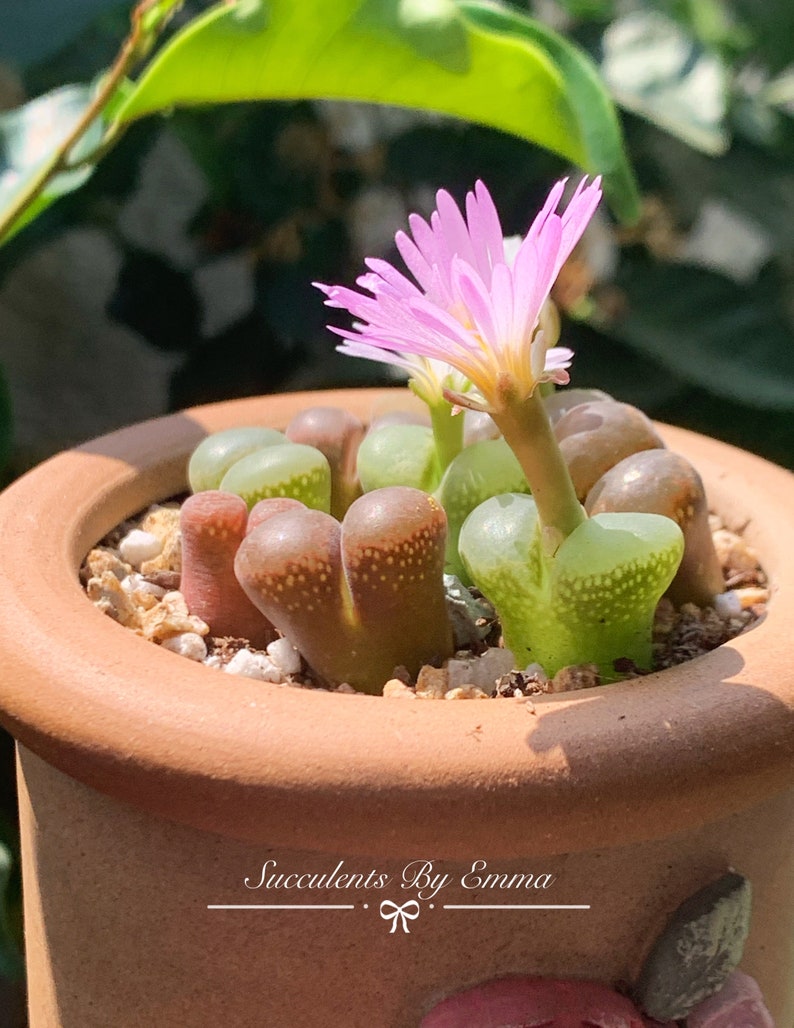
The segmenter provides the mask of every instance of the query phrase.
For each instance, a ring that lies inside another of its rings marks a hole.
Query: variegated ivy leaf
[[[602,514],[585,521],[554,550],[555,541],[543,536],[532,497],[511,493],[487,500],[468,517],[460,533],[459,553],[472,579],[494,605],[501,618],[505,642],[520,662],[539,662],[550,676],[566,665],[597,663],[603,680],[616,680],[614,661],[625,658],[644,668],[650,668],[652,624],[656,604],[669,585],[683,554],[683,537],[677,525],[668,518],[650,514]]]

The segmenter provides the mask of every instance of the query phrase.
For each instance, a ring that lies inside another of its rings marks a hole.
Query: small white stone
[[[141,592],[149,594],[159,599],[163,597],[166,593],[166,589],[146,580],[140,573],[135,572],[122,579],[121,584],[122,588],[129,596],[133,597],[136,592]]]
[[[299,652],[287,639],[282,637],[275,640],[266,647],[267,653],[273,662],[286,674],[298,674],[301,669],[301,657]]]
[[[223,668],[223,662],[219,655],[215,654],[211,654],[204,659],[203,662],[206,667],[222,670]]]
[[[195,632],[185,632],[164,639],[161,644],[163,648],[195,661],[204,661],[207,656],[207,648],[203,638]]]
[[[162,541],[154,534],[137,529],[133,529],[120,542],[119,549],[122,559],[135,567],[139,567],[145,561],[150,560],[159,555],[162,549]]]
[[[723,618],[733,618],[741,614],[742,608],[741,599],[733,589],[717,595],[713,599],[713,606],[718,615]]]
[[[247,649],[241,649],[233,656],[224,669],[226,673],[233,674],[273,683],[284,683],[284,675],[281,669],[266,655],[259,653],[254,653]]]

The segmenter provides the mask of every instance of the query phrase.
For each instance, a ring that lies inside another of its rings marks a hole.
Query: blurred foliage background
[[[410,210],[429,211],[439,185],[460,197],[481,176],[494,194],[508,233],[522,232],[553,179],[570,171],[561,160],[509,135],[447,118],[337,101],[230,105],[137,122],[82,190],[63,199],[0,252],[0,406],[14,408],[15,445],[6,431],[0,441],[11,474],[69,443],[165,409],[256,392],[389,381],[385,367],[338,356],[324,326],[329,314],[311,281],[352,282],[366,254],[394,255],[391,238]],[[620,227],[606,210],[567,269],[555,295],[567,313],[564,337],[575,350],[574,383],[606,389],[657,417],[696,428],[794,466],[794,172],[794,9],[787,0],[537,0],[528,8],[592,54],[622,111],[628,146],[643,192],[643,214],[637,226]],[[6,108],[65,82],[86,81],[111,60],[126,29],[129,6],[116,0],[75,0],[67,6],[34,0],[5,17],[0,48],[0,104]],[[206,5],[192,3],[178,16],[184,19]]]

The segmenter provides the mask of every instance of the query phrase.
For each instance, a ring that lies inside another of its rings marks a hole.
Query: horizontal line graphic
[[[591,909],[590,905],[578,904],[532,904],[528,905],[508,904],[445,904],[442,909],[449,910],[498,910],[502,909],[507,910],[587,910]]]
[[[247,904],[209,904],[206,909],[215,910],[298,910],[304,909],[313,910],[350,910],[355,909],[355,904],[337,904],[333,905],[327,904]]]

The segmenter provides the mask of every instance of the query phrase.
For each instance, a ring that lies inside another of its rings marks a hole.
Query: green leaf
[[[713,271],[681,264],[656,264],[637,256],[624,261],[615,282],[625,297],[625,313],[621,320],[609,326],[610,335],[652,358],[679,377],[707,389],[711,393],[769,410],[794,410],[794,358],[791,317],[786,308],[785,285],[773,264],[763,269],[753,285],[741,285]]]
[[[241,33],[237,5],[216,6],[176,35],[153,61],[118,114],[122,123],[178,105],[270,99],[331,98],[379,102],[441,112],[505,130],[540,145],[593,172],[606,172],[614,195],[622,198],[621,212],[634,211],[629,172],[622,158],[618,124],[595,75],[584,89],[584,58],[576,65],[573,49],[560,40],[554,48],[549,30],[532,29],[533,22],[495,6],[437,0],[430,6],[411,0],[338,0],[333,5],[320,0],[270,0],[266,25],[258,28],[249,20]],[[606,168],[602,157],[611,155]]]
[[[45,174],[52,163],[55,150],[68,136],[91,102],[94,90],[94,85],[66,85],[41,96],[20,107],[0,116],[0,151],[3,155],[0,167],[0,219],[36,179]],[[34,202],[13,224],[3,237],[5,242],[58,197],[79,188],[92,174],[93,167],[88,165],[56,175]],[[73,158],[78,159],[97,146],[102,138],[103,128],[101,120],[96,119],[74,149]]]
[[[483,27],[520,36],[547,54],[564,76],[568,92],[568,99],[577,122],[578,130],[590,159],[590,167],[603,174],[606,195],[617,215],[625,222],[635,221],[639,217],[640,203],[637,185],[625,152],[620,124],[597,67],[584,52],[544,25],[486,0],[462,0],[460,6],[468,18]]]
[[[387,0],[364,0],[356,18],[358,24],[376,31],[383,30],[386,37],[398,36],[420,55],[436,62],[450,71],[464,73],[470,69],[470,57],[466,31],[458,14],[454,0]]]

